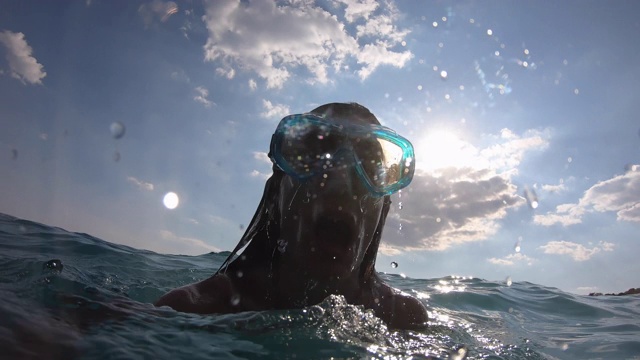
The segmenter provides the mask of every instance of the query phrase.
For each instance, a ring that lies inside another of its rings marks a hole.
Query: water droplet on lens
[[[171,210],[176,208],[179,204],[179,198],[177,194],[173,192],[169,192],[167,193],[166,193],[163,199],[163,203],[166,208]]]
[[[231,296],[230,302],[232,306],[238,306],[240,302],[240,296],[237,294],[235,294]]]
[[[121,122],[118,121],[114,122],[110,125],[110,130],[112,135],[114,139],[119,139],[123,137],[125,133],[126,129],[124,125]]]
[[[277,248],[280,253],[284,253],[286,251],[287,241],[283,239],[279,239],[277,242],[277,244],[278,248]]]
[[[43,264],[43,270],[50,270],[60,272],[62,271],[63,267],[61,260],[57,259],[52,259]]]
[[[451,351],[449,355],[449,359],[452,360],[463,360],[466,358],[467,354],[467,350],[464,346],[456,350]]]
[[[397,262],[393,261],[394,262],[391,262],[390,266],[393,268],[397,268],[398,266]]]

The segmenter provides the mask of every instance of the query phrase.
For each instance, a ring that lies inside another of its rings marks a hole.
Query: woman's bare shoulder
[[[427,310],[422,302],[416,298],[393,288],[386,284],[378,282],[376,291],[380,295],[380,306],[376,310],[376,315],[382,318],[390,328],[394,329],[417,330],[421,330],[427,328],[428,316]]]
[[[231,300],[233,292],[233,285],[230,279],[225,275],[221,274],[217,274],[199,282],[183,286],[172,290],[162,296],[154,305],[159,307],[162,306],[168,306],[177,311],[183,312],[204,314],[213,313],[229,313],[235,310]]]

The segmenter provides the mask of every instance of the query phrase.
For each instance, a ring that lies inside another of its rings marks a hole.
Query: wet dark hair
[[[270,268],[277,264],[279,259],[278,242],[280,238],[280,230],[278,226],[281,214],[278,208],[278,203],[280,184],[286,174],[274,165],[272,175],[266,182],[263,195],[259,205],[243,236],[235,248],[223,263],[216,273],[226,273],[230,268],[234,268],[242,263],[243,266],[264,266]],[[312,114],[340,119],[347,121],[355,119],[377,125],[380,124],[376,117],[365,107],[356,103],[329,103],[321,106],[311,111]],[[385,222],[391,203],[390,196],[386,195],[384,198],[382,211],[372,240],[365,253],[360,270],[361,281],[368,282],[375,273],[375,262]],[[236,257],[237,252],[246,247],[240,256]]]

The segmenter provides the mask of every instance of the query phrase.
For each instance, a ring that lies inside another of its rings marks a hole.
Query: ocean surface
[[[112,243],[90,236],[0,214],[0,359],[348,359],[640,359],[640,296],[608,297],[582,296],[527,282],[504,283],[474,278],[449,277],[433,279],[413,279],[394,274],[381,274],[390,284],[421,299],[429,309],[430,328],[423,332],[390,332],[381,321],[359,307],[346,304],[341,297],[330,297],[320,304],[303,310],[251,312],[238,314],[205,316],[179,313],[167,308],[155,308],[151,303],[168,290],[211,276],[229,253],[211,253],[199,256],[163,255]]]

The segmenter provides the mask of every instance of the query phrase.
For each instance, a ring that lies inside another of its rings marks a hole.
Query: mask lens
[[[295,173],[301,176],[311,175],[326,169],[331,163],[332,156],[336,151],[342,141],[341,136],[330,126],[307,121],[294,121],[286,126],[280,147],[280,153],[283,159]]]
[[[380,138],[369,138],[369,139],[358,141],[357,154],[364,172],[374,187],[382,189],[390,185],[396,184],[400,179],[400,165],[403,155],[402,148],[393,142]]]

